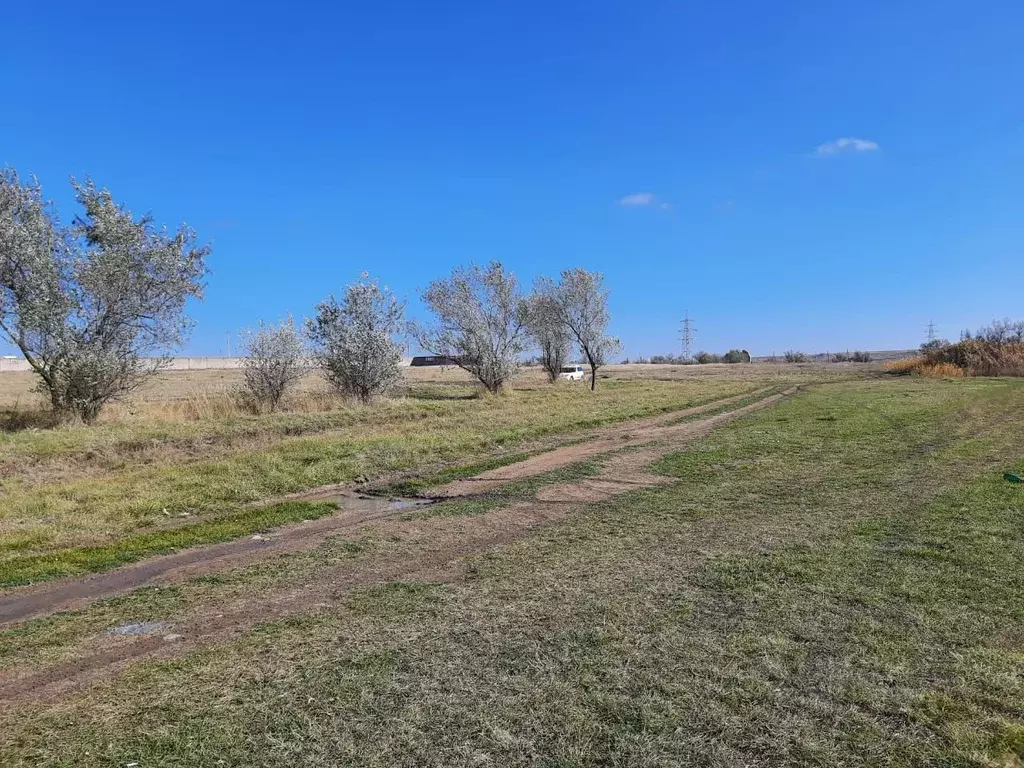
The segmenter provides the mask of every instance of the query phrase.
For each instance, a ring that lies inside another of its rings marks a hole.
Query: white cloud
[[[622,197],[618,200],[619,205],[629,207],[654,205],[657,197],[652,193],[641,193],[629,194]]]
[[[849,137],[844,137],[832,141],[826,142],[818,146],[815,151],[815,155],[819,157],[827,157],[842,153],[862,152],[869,151],[875,151],[880,149],[879,145],[873,141],[864,139]]]

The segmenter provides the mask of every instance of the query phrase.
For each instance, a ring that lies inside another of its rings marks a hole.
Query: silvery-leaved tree
[[[559,305],[548,295],[539,290],[529,297],[528,328],[530,337],[540,352],[539,358],[542,367],[551,383],[556,382],[563,366],[569,363],[573,339],[568,328],[562,320]]]
[[[413,324],[411,331],[424,350],[448,359],[477,378],[489,392],[496,393],[516,374],[520,365],[520,356],[528,347],[527,321],[528,307],[513,273],[505,271],[500,262],[493,261],[485,267],[474,264],[454,269],[450,276],[433,281],[423,293],[423,300],[436,318],[432,324]]]
[[[405,303],[398,300],[392,292],[364,272],[359,281],[347,286],[340,302],[332,295],[316,306],[314,317],[306,321],[307,334],[314,346],[314,358],[328,382],[340,393],[357,398],[365,403],[377,396],[386,394],[401,377],[401,362],[402,346],[398,339],[405,327],[404,315]]]
[[[106,404],[128,393],[169,361],[168,352],[182,344],[192,324],[184,312],[187,299],[202,297],[208,247],[197,247],[195,233],[184,225],[173,234],[155,227],[150,215],[136,219],[104,189],[97,189],[89,179],[83,185],[72,180],[77,200],[85,212],[69,226],[62,226],[37,181],[22,182],[14,169],[0,169],[0,330],[20,350],[41,381],[40,387],[58,416],[92,422]]]
[[[275,411],[279,408],[283,396],[303,378],[309,369],[307,350],[303,339],[295,327],[293,317],[289,316],[276,324],[260,323],[259,327],[242,332],[244,396],[253,409]]]
[[[557,283],[548,278],[539,279],[534,295],[550,302],[562,323],[568,330],[591,370],[591,390],[595,390],[597,370],[608,362],[611,357],[621,351],[622,345],[618,339],[607,334],[610,317],[608,306],[608,290],[604,287],[603,276],[597,272],[591,272],[578,267],[562,271]]]

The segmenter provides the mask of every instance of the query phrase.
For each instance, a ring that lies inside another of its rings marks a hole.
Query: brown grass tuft
[[[921,355],[916,357],[886,361],[882,368],[888,373],[896,375],[902,375],[919,374],[924,364],[924,359]]]
[[[896,375],[918,375],[930,378],[962,378],[969,373],[958,366],[948,363],[935,363],[930,361],[924,356],[915,357],[899,360],[887,361],[883,367],[886,372]]]
[[[921,371],[921,375],[931,378],[962,378],[969,375],[967,371],[957,366],[950,363],[939,363],[925,366]]]

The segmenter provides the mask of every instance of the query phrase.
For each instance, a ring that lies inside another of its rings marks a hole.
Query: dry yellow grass
[[[924,368],[921,372],[922,375],[933,378],[962,378],[969,374],[965,370],[950,363],[940,363]]]
[[[123,402],[109,407],[101,416],[101,421],[109,423],[133,418],[202,419],[237,413],[229,402],[231,393],[242,383],[241,370],[166,371],[154,376]],[[758,363],[745,365],[656,365],[644,364],[610,365],[600,370],[599,377],[614,380],[752,381],[844,379],[868,370],[866,366],[854,371],[843,366],[819,363],[797,364]],[[402,382],[396,394],[400,396],[412,390],[422,393],[464,390],[467,395],[479,388],[470,376],[458,368],[421,367],[404,369]],[[46,403],[34,390],[39,377],[30,372],[2,372],[0,376],[0,410],[39,411]],[[326,384],[318,374],[311,374],[303,380],[285,403],[285,411],[319,412],[337,407],[339,400],[329,393]],[[541,369],[524,368],[513,384],[515,389],[531,389],[548,386]]]
[[[916,357],[886,362],[883,367],[886,372],[898,375],[918,375],[930,378],[942,379],[949,378],[962,378],[969,374],[963,369],[950,363],[937,363],[930,361],[925,356],[916,356]]]
[[[1024,344],[990,342],[978,339],[966,339],[955,344],[928,351],[921,355],[903,360],[887,362],[884,367],[887,372],[901,375],[912,374],[935,378],[961,378],[965,376],[999,376],[1024,377]]]

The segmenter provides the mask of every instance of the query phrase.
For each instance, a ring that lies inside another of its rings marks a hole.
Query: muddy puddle
[[[296,500],[309,501],[323,501],[332,502],[338,505],[339,511],[364,513],[368,514],[379,513],[391,513],[399,511],[419,508],[436,503],[437,499],[429,498],[418,498],[387,496],[375,496],[354,491],[350,488],[326,487],[292,497]]]

